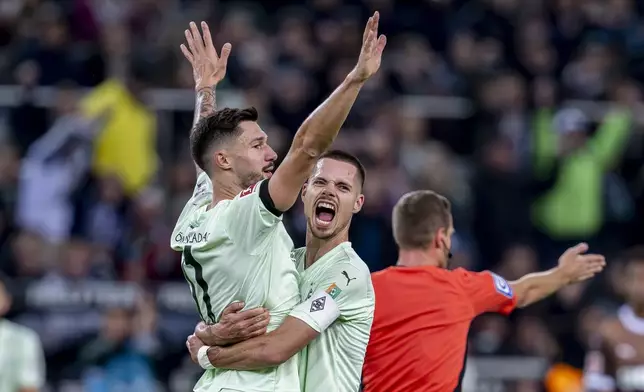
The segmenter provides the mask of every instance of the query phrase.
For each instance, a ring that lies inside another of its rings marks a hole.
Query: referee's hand
[[[266,333],[270,318],[269,312],[263,308],[255,308],[246,310],[242,310],[246,304],[240,302],[234,302],[226,307],[223,312],[219,322],[212,325],[208,325],[202,322],[198,324],[195,330],[195,335],[206,344],[212,346],[224,346],[240,342]]]
[[[591,278],[602,271],[607,264],[603,255],[586,253],[589,248],[587,243],[581,243],[566,250],[559,259],[559,267],[565,277],[569,283],[574,283],[583,281]]]

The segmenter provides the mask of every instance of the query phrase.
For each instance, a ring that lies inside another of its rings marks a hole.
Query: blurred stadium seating
[[[281,0],[267,1],[187,0],[1,0],[0,5],[0,272],[11,279],[14,305],[8,317],[39,332],[46,352],[48,381],[52,391],[103,391],[93,375],[108,364],[123,370],[114,379],[139,377],[132,390],[189,391],[200,370],[187,357],[184,342],[197,320],[187,285],[182,280],[179,257],[168,248],[171,227],[195,182],[187,141],[194,104],[191,73],[178,48],[189,20],[208,20],[219,47],[226,40],[234,45],[225,84],[218,93],[219,107],[255,105],[272,146],[283,156],[297,127],[354,64],[364,21],[375,8],[382,13],[381,29],[389,38],[384,67],[363,91],[336,145],[359,154],[367,167],[366,206],[353,222],[351,241],[373,272],[395,264],[396,250],[390,234],[390,209],[399,196],[411,189],[430,188],[445,195],[453,202],[457,237],[453,251],[455,264],[478,270],[489,268],[510,279],[554,264],[558,253],[571,243],[583,240],[608,257],[610,268],[602,277],[586,285],[571,286],[542,303],[506,319],[493,315],[478,318],[471,331],[467,380],[468,391],[572,391],[579,378],[587,346],[587,333],[620,303],[621,252],[644,241],[644,138],[640,81],[644,76],[643,2],[632,0]],[[287,215],[288,227],[298,245],[303,243],[305,228],[300,206]],[[580,167],[572,148],[585,145],[602,150]]]

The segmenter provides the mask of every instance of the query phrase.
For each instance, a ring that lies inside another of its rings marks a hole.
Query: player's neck
[[[348,241],[348,229],[345,229],[330,238],[316,238],[307,228],[306,241],[306,255],[305,268],[309,267],[326,254],[342,243]]]
[[[400,249],[399,253],[397,265],[402,266],[411,267],[430,266],[434,266],[439,267],[439,259],[432,254],[429,250],[423,249]]]
[[[226,181],[218,176],[212,176],[211,180],[213,185],[213,200],[210,207],[214,207],[217,203],[223,200],[229,200],[234,199],[236,195],[242,191],[239,186],[233,183]]]

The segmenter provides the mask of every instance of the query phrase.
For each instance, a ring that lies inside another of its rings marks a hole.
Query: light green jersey
[[[368,267],[352,248],[350,242],[344,242],[322,257],[305,270],[305,248],[295,249],[293,254],[300,276],[300,293],[303,300],[308,300],[321,291],[328,293],[327,302],[331,297],[339,311],[339,317],[325,330],[315,324],[314,312],[324,311],[330,304],[313,301],[309,307],[298,306],[291,312],[291,316],[299,318],[322,334],[309,344],[300,354],[300,380],[303,392],[357,392],[360,386],[361,374],[375,309],[375,296]]]
[[[192,197],[185,206],[173,231],[171,242],[172,249],[183,252],[182,267],[201,317],[207,323],[216,323],[225,307],[235,301],[245,301],[246,308],[265,307],[270,313],[269,331],[276,329],[299,301],[298,274],[290,256],[293,244],[279,217],[269,211],[260,198],[261,181],[230,200],[221,201],[208,211],[208,207],[212,200],[212,183],[205,173],[201,173]],[[300,390],[297,369],[299,358],[295,357],[278,367],[255,371],[242,371],[219,369],[206,371],[195,387],[195,391],[219,392],[222,388],[252,392],[294,392]]]
[[[33,331],[27,328],[6,320],[0,320],[0,391],[16,392],[22,389],[30,389],[39,390],[43,388],[45,381],[45,365],[43,349],[38,335]]]

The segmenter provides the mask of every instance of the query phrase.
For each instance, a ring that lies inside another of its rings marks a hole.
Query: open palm
[[[188,47],[184,43],[180,47],[182,52],[193,68],[193,75],[195,82],[195,86],[197,90],[204,87],[213,87],[219,83],[225,77],[228,59],[231,49],[231,44],[227,43],[222,47],[221,56],[218,55],[213,43],[209,27],[206,22],[201,22],[201,26],[203,31],[203,39],[195,22],[190,22],[190,29],[185,29],[185,35]]]
[[[358,62],[354,70],[356,78],[364,82],[379,70],[381,64],[382,54],[387,42],[386,36],[382,35],[378,36],[379,18],[379,13],[376,11],[373,16],[370,17],[366,25],[363,35],[363,40]]]

